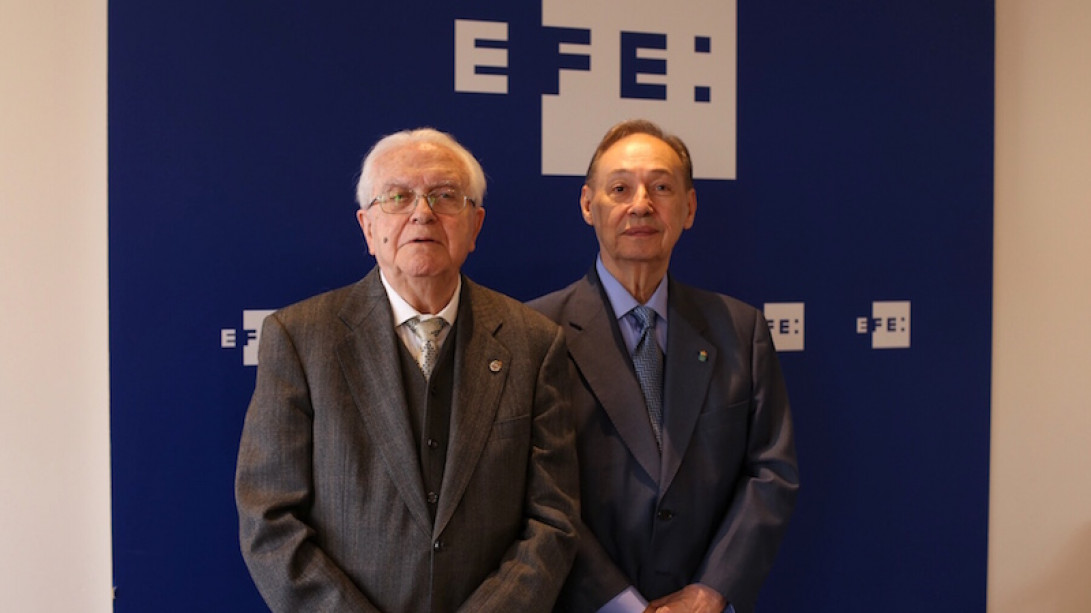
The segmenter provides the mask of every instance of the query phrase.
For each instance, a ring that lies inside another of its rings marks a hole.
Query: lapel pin
[[[705,350],[700,350],[698,353],[698,360],[701,362],[707,362],[708,358],[708,352]]]
[[[502,368],[503,365],[501,360],[492,360],[489,364],[489,370],[494,373],[499,372]]]

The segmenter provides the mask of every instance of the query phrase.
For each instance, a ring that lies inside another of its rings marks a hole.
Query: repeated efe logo
[[[858,317],[856,321],[856,334],[872,334],[872,349],[910,348],[910,301],[874,301],[872,305],[872,317]],[[764,303],[763,310],[777,352],[802,352],[805,348],[805,302],[787,302],[783,303]],[[242,312],[243,325],[241,330],[226,328],[220,330],[221,349],[236,349],[242,336],[242,361],[245,366],[257,366],[262,322],[269,314],[274,313],[273,309],[249,309]]]
[[[856,334],[863,334],[872,333],[872,349],[905,348],[910,348],[910,321],[911,301],[874,301],[872,305],[872,318],[862,317],[857,317]]]
[[[803,302],[794,302],[792,303],[765,303],[763,310],[777,352],[794,351],[804,351],[804,322],[805,306]]]
[[[593,151],[605,130],[620,119],[644,116],[685,139],[694,160],[694,176],[700,179],[734,179],[736,174],[736,0],[710,1],[676,0],[668,11],[655,0],[542,0],[542,31],[556,47],[557,78],[551,91],[542,92],[542,175],[583,176],[588,152]],[[454,79],[456,92],[506,95],[509,71],[520,67],[511,65],[507,47],[509,31],[506,21],[455,20]]]
[[[242,360],[244,366],[256,366],[258,362],[258,350],[260,339],[262,323],[267,316],[275,311],[271,309],[266,310],[243,310],[243,320],[242,335],[244,339]],[[238,347],[238,330],[230,328],[220,330],[221,348],[232,349]]]

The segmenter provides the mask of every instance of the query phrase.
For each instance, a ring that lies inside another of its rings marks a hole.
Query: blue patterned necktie
[[[438,355],[437,339],[442,330],[447,326],[447,322],[439,317],[422,320],[419,316],[406,321],[405,325],[411,330],[422,343],[422,351],[419,361],[419,365],[425,377],[429,378],[435,365]]]
[[[662,436],[661,431],[662,411],[663,354],[659,347],[655,334],[656,312],[649,307],[639,306],[629,312],[637,319],[640,336],[633,353],[633,360],[639,383],[645,399],[651,425],[658,447],[662,449]]]

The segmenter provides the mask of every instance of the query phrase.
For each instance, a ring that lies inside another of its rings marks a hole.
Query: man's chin
[[[620,264],[648,264],[663,260],[663,256],[658,249],[624,249],[617,252],[614,259]]]
[[[405,265],[400,267],[403,272],[407,277],[420,279],[424,279],[448,276],[452,274],[457,274],[457,268],[453,267],[448,259],[444,258],[414,258]]]

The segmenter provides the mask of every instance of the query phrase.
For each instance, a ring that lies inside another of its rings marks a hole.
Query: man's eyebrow
[[[635,172],[629,169],[620,168],[607,172],[603,174],[603,178],[611,178],[621,176],[630,176],[635,174]]]
[[[625,168],[620,168],[608,172],[602,175],[605,178],[610,178],[624,176],[628,177],[637,174],[637,171]],[[647,174],[658,176],[665,175],[673,177],[674,173],[671,169],[663,167],[664,168],[654,168],[647,171]]]
[[[403,183],[399,181],[395,180],[394,181],[390,181],[380,184],[380,191],[386,191],[398,189],[401,190],[408,190],[409,188]]]
[[[444,187],[459,187],[462,182],[457,179],[445,179],[430,184],[429,189],[434,189]]]
[[[445,187],[459,187],[462,182],[456,178],[443,178],[433,182],[427,183],[427,190]],[[410,182],[399,179],[393,179],[381,184],[382,190],[399,189],[412,190],[409,186]]]

